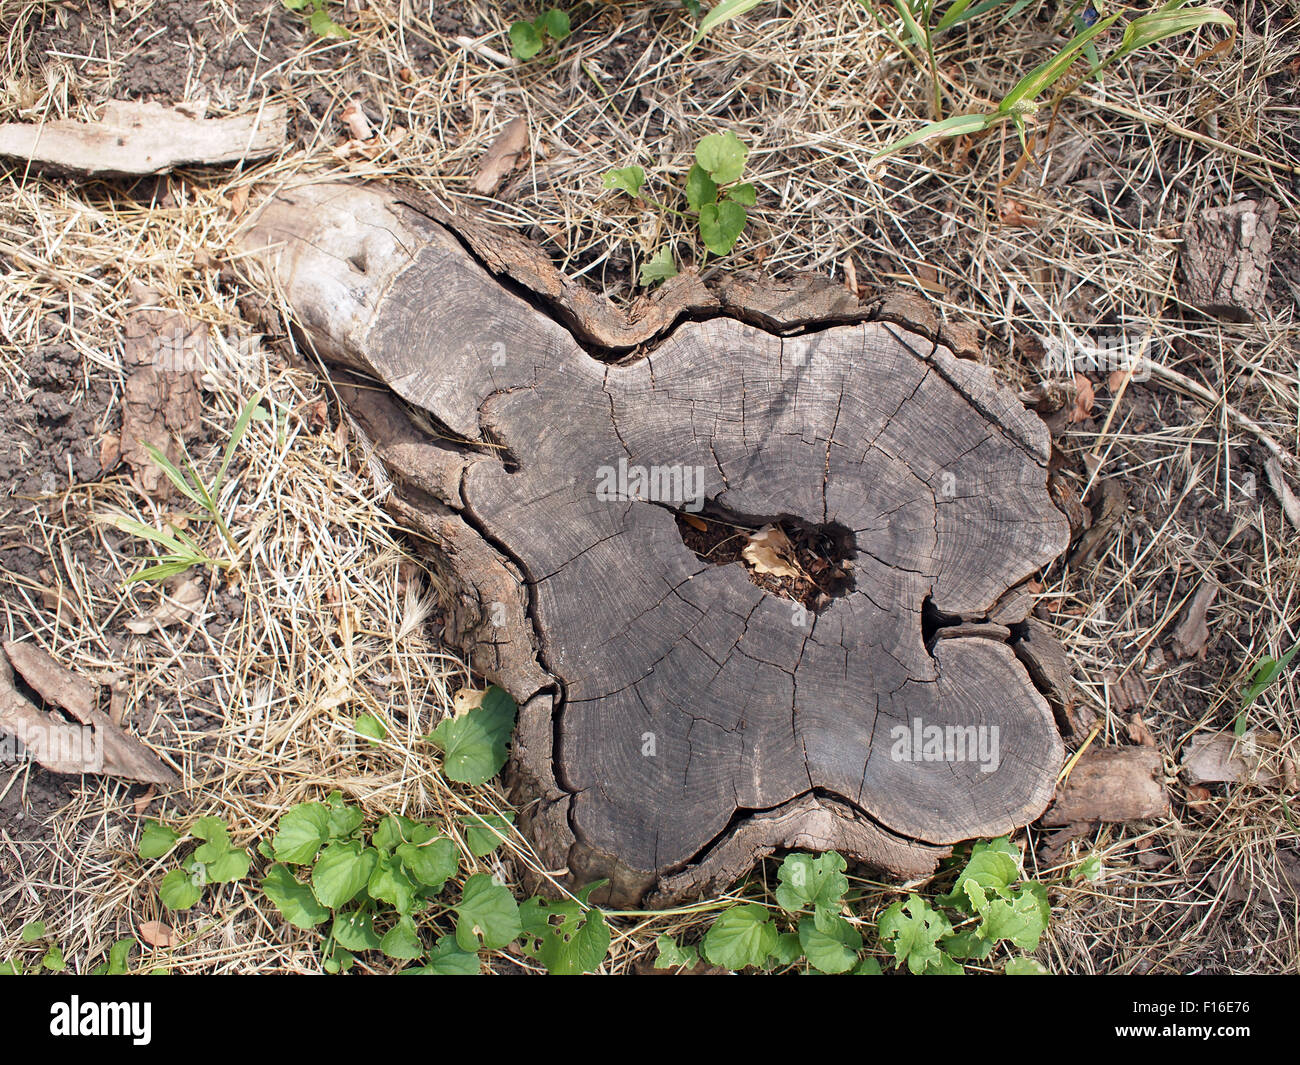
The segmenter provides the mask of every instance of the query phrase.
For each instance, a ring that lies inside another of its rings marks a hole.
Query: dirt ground
[[[20,949],[19,928],[38,917],[56,934],[75,969],[151,919],[183,924],[175,945],[139,960],[181,972],[318,971],[312,937],[266,920],[251,887],[228,885],[179,921],[157,902],[159,867],[134,857],[142,818],[217,812],[241,845],[265,836],[284,807],[338,788],[368,809],[441,820],[508,807],[498,789],[449,786],[415,750],[471,675],[440,641],[437,589],[383,509],[384,486],[310,362],[276,315],[255,325],[230,247],[236,226],[283,182],[310,174],[397,179],[537,239],[563,268],[622,302],[635,298],[637,267],[667,241],[689,267],[695,246],[684,227],[601,187],[606,169],[641,163],[652,187],[686,168],[700,135],[731,128],[746,141],[759,202],[734,254],[703,269],[822,273],[868,294],[896,286],[923,292],[1053,427],[1059,498],[1100,511],[1106,483],[1119,508],[1091,555],[1038,575],[1037,609],[1073,659],[1077,706],[1097,722],[1096,745],[1156,744],[1163,757],[1173,812],[1161,821],[1024,832],[1030,870],[1048,881],[1096,852],[1101,879],[1053,881],[1053,922],[1039,956],[1055,973],[1290,972],[1300,971],[1300,844],[1296,683],[1288,673],[1249,706],[1245,726],[1278,739],[1277,775],[1197,788],[1179,768],[1192,737],[1232,729],[1254,666],[1297,641],[1297,540],[1265,473],[1268,443],[1300,453],[1300,4],[1225,3],[1240,29],[1232,51],[1197,64],[1207,40],[1176,39],[1079,89],[1052,122],[1038,115],[1036,161],[1012,176],[1020,149],[1013,132],[910,150],[879,169],[870,154],[926,119],[928,83],[857,4],[818,0],[765,3],[684,56],[693,29],[678,2],[577,4],[572,37],[538,62],[511,64],[507,28],[525,7],[482,0],[355,0],[329,7],[354,36],[318,39],[277,0],[0,1],[0,122],[91,118],[106,99],[143,99],[233,114],[279,99],[289,104],[289,146],[275,158],[237,167],[199,167],[138,181],[41,176],[11,162],[0,174],[0,637],[30,640],[119,698],[125,722],[183,777],[184,788],[164,795],[102,777],[61,777],[29,764],[0,766],[0,961]],[[254,563],[240,586],[202,573],[197,606],[177,621],[141,634],[126,623],[153,616],[165,600],[149,583],[122,585],[147,549],[97,518],[116,512],[159,525],[177,506],[145,495],[116,451],[125,402],[124,322],[143,291],[249,357],[204,381],[202,418],[186,442],[200,470],[214,470],[243,403],[259,390],[286,413],[276,425],[255,424],[238,452],[225,498]],[[1205,207],[1268,196],[1280,206],[1263,315],[1247,324],[1212,320],[1180,299],[1181,227]],[[1032,4],[1012,22],[954,35],[941,56],[951,109],[983,107],[1058,44],[1052,4]],[[1080,330],[1150,338],[1152,354],[1175,376],[1063,375],[1045,355],[1058,316]],[[658,934],[698,935],[701,914],[678,911],[617,919],[608,972],[643,967]],[[470,190],[483,152],[514,116],[528,120],[529,158],[492,197]],[[1181,655],[1171,637],[1204,581],[1218,583],[1203,647]],[[530,858],[518,837],[476,867],[514,881]],[[349,146],[342,111],[356,100],[377,135],[372,151]],[[357,742],[353,721],[362,711],[381,715],[390,734],[379,750]],[[885,907],[899,890],[858,870],[854,881]],[[535,963],[503,955],[501,969]]]

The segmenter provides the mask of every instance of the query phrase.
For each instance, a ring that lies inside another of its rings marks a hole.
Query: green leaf
[[[1005,975],[1050,975],[1050,971],[1035,959],[1027,957],[1015,957],[1008,961],[1003,971]]]
[[[260,389],[245,405],[237,419],[223,453],[222,460],[212,486],[213,495],[219,491],[239,443],[245,434],[256,413],[262,411],[261,406],[262,393]]]
[[[982,131],[1000,119],[997,115],[977,114],[951,116],[941,121],[928,123],[920,129],[893,142],[873,154],[868,164],[871,164],[912,146],[940,137],[953,137]]]
[[[53,972],[61,972],[66,970],[66,964],[62,950],[58,945],[53,945],[47,951],[43,957],[41,963],[44,968]]]
[[[678,271],[670,245],[665,245],[658,250],[653,257],[642,264],[639,273],[639,281],[642,286],[647,286],[654,283],[677,275]]]
[[[557,42],[562,41],[570,35],[571,27],[570,18],[566,13],[555,8],[551,8],[541,15],[537,21],[544,32]]]
[[[460,783],[478,785],[485,783],[499,772],[507,759],[507,745],[515,723],[517,708],[514,700],[499,687],[493,686],[487,690],[480,705],[459,716],[443,719],[428,738],[444,752],[443,771],[450,780]]]
[[[382,938],[374,931],[372,914],[363,910],[354,910],[336,915],[330,934],[334,940],[349,951],[356,952],[378,948]]]
[[[347,38],[351,36],[349,31],[332,20],[323,8],[318,8],[310,15],[309,24],[311,29],[318,37],[332,37]]]
[[[296,928],[309,930],[323,923],[330,915],[330,910],[319,902],[309,885],[298,880],[287,865],[276,863],[269,868],[260,885],[264,894],[276,907],[285,920]]]
[[[964,967],[955,961],[944,951],[940,950],[937,958],[926,971],[926,975],[963,975],[965,971]]]
[[[1174,0],[1158,10],[1133,19],[1125,28],[1121,42],[1116,51],[1116,57],[1122,57],[1172,36],[1192,32],[1204,25],[1218,24],[1230,27],[1235,31],[1235,21],[1224,12],[1211,8],[1183,9],[1184,0]]]
[[[1008,897],[1010,887],[1020,876],[1020,850],[1003,836],[997,840],[976,843],[966,864],[956,881],[952,892],[937,899],[939,905],[956,908],[966,913],[980,912],[988,895]]]
[[[228,883],[240,880],[248,875],[251,862],[250,856],[246,850],[235,848],[227,848],[205,863],[208,881],[218,883]],[[196,856],[206,848],[216,846],[215,844],[206,844],[195,851]]]
[[[154,462],[164,473],[176,489],[185,497],[206,510],[207,506],[197,487],[192,484],[160,449],[149,443],[144,443],[143,446]]]
[[[38,920],[27,923],[23,926],[20,933],[23,943],[30,943],[44,938],[46,934],[46,926],[44,922]]]
[[[329,814],[329,834],[332,839],[343,841],[349,840],[364,821],[364,812],[358,807],[350,805],[342,801],[341,794],[335,792],[328,796]]]
[[[509,30],[509,35],[512,45],[512,54],[515,59],[525,61],[537,55],[543,47],[543,40],[538,31],[532,23],[520,21],[512,24]]]
[[[130,938],[124,938],[117,941],[111,946],[107,961],[95,971],[101,975],[126,975],[129,971],[128,959],[136,942]]]
[[[1103,33],[1121,16],[1122,11],[1098,20],[1095,24],[1073,38],[1053,57],[1041,64],[1023,77],[999,103],[998,112],[1005,113],[1021,110],[1064,75],[1089,42]]]
[[[24,971],[21,960],[15,958],[0,962],[0,975],[22,975]]]
[[[1007,940],[1023,950],[1032,951],[1037,949],[1041,934],[1045,931],[1047,923],[1043,916],[1038,899],[1029,892],[1018,892],[1011,900],[993,899],[983,911],[983,920],[979,928],[980,936],[993,941]]]
[[[330,843],[322,849],[313,869],[311,880],[314,893],[321,904],[332,909],[337,909],[352,900],[367,884],[379,857],[378,852],[372,848],[363,848],[359,841]]]
[[[726,197],[746,207],[753,207],[756,202],[756,190],[754,185],[750,183],[743,183],[734,186],[728,190]]]
[[[691,43],[692,48],[716,27],[751,10],[763,0],[723,0],[711,9],[700,22],[697,32]]]
[[[280,861],[300,865],[310,864],[321,847],[329,837],[329,809],[320,803],[312,802],[294,805],[281,816],[272,844],[272,850],[275,858]]]
[[[750,966],[761,967],[778,946],[778,931],[764,907],[756,904],[743,904],[724,911],[713,923],[703,941],[702,947],[705,957],[713,964],[736,970]]]
[[[387,729],[379,719],[370,713],[364,713],[357,716],[354,721],[354,727],[358,734],[364,737],[372,744],[384,740],[387,736]]]
[[[284,7],[290,10],[296,11],[300,11],[312,5],[315,0],[281,0]]]
[[[745,161],[749,150],[734,132],[728,131],[723,133],[711,134],[701,139],[695,152],[697,162],[716,184],[725,185],[738,180],[742,175]]]
[[[388,814],[379,823],[371,836],[371,845],[385,853],[390,853],[403,842],[411,841],[418,824],[402,815]]]
[[[1300,649],[1299,643],[1283,654],[1279,661],[1265,655],[1255,670],[1252,680],[1243,697],[1243,709],[1250,706],[1278,677],[1287,667]]]
[[[149,820],[145,823],[138,848],[138,854],[143,859],[153,859],[161,857],[169,853],[180,837],[178,833],[156,821]]]
[[[995,943],[982,937],[976,929],[967,929],[941,939],[940,946],[950,957],[961,960],[981,960],[990,954]]]
[[[408,916],[402,916],[396,925],[385,934],[380,943],[380,949],[389,957],[400,960],[408,960],[417,958],[423,955],[425,951],[424,945],[419,936],[413,919]]]
[[[724,255],[729,253],[743,230],[747,220],[747,214],[744,207],[733,201],[724,199],[721,203],[714,205],[707,204],[700,209],[699,225],[701,237],[709,251],[717,255]]]
[[[414,880],[432,892],[440,891],[447,880],[455,876],[459,868],[459,855],[455,844],[449,839],[442,837],[423,844],[403,843],[396,848],[395,855]]]
[[[692,968],[698,963],[699,957],[698,947],[690,945],[679,945],[676,940],[666,934],[662,934],[656,939],[657,953],[654,969]]]
[[[862,937],[858,930],[844,918],[834,915],[832,920],[819,920],[814,917],[805,917],[800,920],[798,928],[799,943],[810,964],[821,972],[835,974],[846,972],[857,962],[857,953],[862,947]]]
[[[522,927],[518,905],[508,889],[498,884],[488,874],[475,874],[466,881],[460,902],[455,908],[457,915],[456,942],[465,951],[476,951],[480,948],[497,949],[504,947],[521,933]]]
[[[858,965],[854,970],[854,975],[883,975],[881,965],[876,957],[868,955]]]
[[[510,828],[514,821],[514,813],[507,813],[504,817],[493,814],[485,815],[474,814],[464,815],[460,819],[465,828],[466,845],[474,857],[484,857],[494,851],[509,836]]]
[[[398,857],[381,853],[367,884],[367,891],[371,898],[388,903],[400,914],[408,914],[413,908],[418,888],[403,870],[401,861]]]
[[[700,164],[695,163],[688,173],[685,189],[685,193],[688,205],[692,210],[699,211],[704,205],[717,203],[718,185],[703,168]]]
[[[613,169],[605,173],[603,180],[603,185],[606,189],[621,190],[635,197],[639,195],[646,179],[645,170],[637,164],[629,167]]]
[[[892,951],[898,964],[906,963],[911,972],[918,975],[933,965],[940,964],[940,952],[937,942],[952,932],[951,926],[945,917],[934,909],[918,895],[912,893],[906,902],[895,902],[881,915],[878,925],[878,933],[881,944]]]
[[[190,909],[198,902],[202,892],[201,886],[190,873],[182,869],[173,869],[164,876],[159,886],[159,898],[164,906],[173,911]]]
[[[778,937],[776,947],[767,964],[767,968],[783,968],[795,964],[803,955],[803,950],[798,933],[793,932],[781,933]]]
[[[607,955],[610,942],[610,931],[602,912],[594,907],[583,908],[572,900],[554,901],[534,897],[528,900],[520,907],[520,920],[524,931],[534,942],[528,952],[537,957],[551,975],[575,975],[595,971]]]
[[[481,964],[477,953],[461,951],[453,936],[443,936],[438,941],[425,966],[404,969],[402,975],[479,975],[481,971]]]
[[[795,914],[810,906],[833,910],[838,909],[849,886],[845,871],[848,865],[837,852],[829,851],[816,857],[805,853],[789,854],[778,869],[778,884],[775,894],[777,902],[788,913]]]
[[[1076,879],[1084,879],[1090,882],[1097,882],[1103,874],[1103,867],[1100,855],[1094,853],[1090,855],[1075,868],[1073,875]]]

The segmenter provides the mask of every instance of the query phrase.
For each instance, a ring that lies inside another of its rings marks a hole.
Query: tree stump
[[[542,861],[580,884],[608,877],[605,900],[660,905],[723,887],[776,848],[832,849],[900,875],[925,875],[956,841],[1006,832],[1037,817],[1051,800],[1063,748],[1050,708],[1011,649],[1029,602],[1017,585],[1066,549],[1069,527],[1046,493],[1049,433],[984,366],[954,358],[925,308],[895,300],[867,307],[831,283],[734,280],[712,288],[685,274],[624,313],[554,269],[538,247],[397,189],[332,183],[278,192],[240,239],[258,284],[284,293],[302,336],[328,365],[340,397],[395,483],[390,509],[422,541],[444,584],[449,636],[521,705],[506,778]],[[849,579],[811,607],[755,585],[743,562],[715,566],[684,543],[686,515],[747,525],[783,523],[830,547]]]

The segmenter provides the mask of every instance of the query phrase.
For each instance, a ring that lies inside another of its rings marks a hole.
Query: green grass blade
[[[196,494],[194,487],[188,483],[181,472],[161,450],[149,443],[144,443],[144,447],[151,457],[179,492],[196,504],[203,506],[203,501],[200,496]]]
[[[999,111],[1009,112],[1022,102],[1028,103],[1058,81],[1066,72],[1086,46],[1118,20],[1121,13],[1117,12],[1098,22],[1073,38],[1055,56],[1041,64],[1024,77],[999,103]]]
[[[1003,120],[1004,116],[993,114],[973,114],[953,116],[944,120],[930,123],[918,130],[892,143],[874,154],[869,161],[872,163],[912,146],[939,137],[953,137],[981,131],[989,127],[993,122]]]
[[[152,527],[122,515],[108,515],[97,519],[111,525],[128,534],[154,542],[174,553],[178,553],[183,550],[183,545],[174,535],[157,530]]]
[[[701,21],[696,34],[691,43],[692,48],[710,32],[718,26],[751,10],[763,0],[724,0],[708,12]]]
[[[247,403],[237,419],[229,441],[224,451],[221,463],[212,487],[212,495],[218,494],[231,461],[239,444],[246,432],[256,410],[260,409],[260,405],[263,393],[259,390]]]

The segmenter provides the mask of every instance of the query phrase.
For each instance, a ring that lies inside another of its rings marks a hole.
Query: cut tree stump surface
[[[1046,493],[1049,433],[985,367],[953,357],[926,308],[903,301],[868,307],[829,282],[733,281],[711,288],[684,274],[625,313],[557,272],[537,247],[398,189],[323,183],[277,193],[241,237],[259,287],[284,293],[302,334],[329,365],[340,396],[395,482],[391,511],[424,542],[445,586],[449,636],[521,704],[507,778],[542,862],[582,883],[608,877],[607,899],[657,905],[722,887],[777,848],[835,849],[898,874],[923,875],[958,840],[1003,833],[1038,817],[1051,798],[1063,747],[1048,705],[1009,646],[1030,602],[1017,585],[1066,549],[1069,527]],[[817,612],[754,585],[742,563],[713,566],[684,545],[677,515],[702,514],[814,527],[844,546],[852,585]]]

